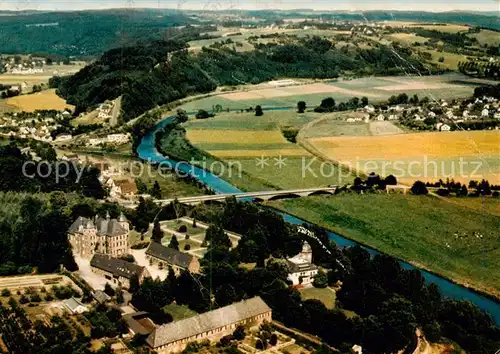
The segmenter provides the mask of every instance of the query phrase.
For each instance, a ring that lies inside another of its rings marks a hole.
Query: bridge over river
[[[234,197],[238,199],[252,199],[256,201],[263,201],[290,198],[295,198],[323,194],[334,194],[338,187],[336,186],[330,186],[328,187],[310,188],[300,189],[282,190],[262,191],[254,192],[232,193],[199,196],[189,197],[177,198],[178,202],[184,204],[193,205],[211,201],[223,201],[229,197]],[[162,205],[167,205],[174,201],[174,199],[165,199],[163,200],[155,200],[154,202]]]

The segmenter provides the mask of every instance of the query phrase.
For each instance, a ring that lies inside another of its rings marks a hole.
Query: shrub
[[[41,299],[40,295],[36,294],[35,294],[31,296],[30,299],[31,302],[40,302],[41,300]]]
[[[54,299],[54,298],[49,292],[45,297],[45,301],[53,301]]]
[[[178,232],[182,233],[186,233],[187,231],[187,227],[186,225],[182,225],[178,228]]]
[[[417,195],[424,195],[428,194],[428,191],[424,182],[420,181],[416,181],[411,188],[411,190],[412,194]]]
[[[111,297],[115,295],[115,290],[113,289],[109,283],[106,283],[104,288],[104,292],[109,296],[111,296]]]
[[[264,342],[260,339],[258,339],[255,346],[257,350],[264,350],[265,348]]]
[[[188,251],[188,249],[189,251],[191,247],[190,244],[186,244],[184,247],[184,250]]]
[[[1,296],[6,297],[10,296],[11,294],[10,290],[6,288],[1,291]]]
[[[444,62],[445,58],[443,57],[441,57],[437,60],[441,63]]]
[[[24,304],[28,303],[29,301],[29,299],[24,295],[22,295],[19,300],[19,303]]]
[[[229,335],[225,335],[227,336],[224,336],[220,339],[219,344],[220,346],[225,347],[229,346],[231,343],[231,339],[233,338]]]
[[[186,240],[189,240],[190,239],[190,235],[188,234],[186,234],[185,237]]]
[[[150,242],[146,241],[145,242],[141,242],[131,246],[130,248],[133,249],[143,249],[147,247],[148,247],[148,246]]]
[[[321,270],[319,270],[317,274],[314,278],[313,285],[318,288],[326,288],[328,284],[328,278],[325,272]]]
[[[239,325],[234,331],[232,335],[232,337],[236,340],[243,340],[245,337],[246,336],[245,329],[242,325]]]
[[[440,196],[449,196],[450,192],[448,189],[445,189],[441,188],[437,190],[437,194]]]
[[[125,254],[125,255],[120,256],[120,259],[124,260],[128,262],[133,263],[135,262],[135,259],[133,255],[129,254]]]
[[[271,346],[275,346],[277,344],[278,338],[276,334],[274,333],[272,333],[270,338],[269,343]]]

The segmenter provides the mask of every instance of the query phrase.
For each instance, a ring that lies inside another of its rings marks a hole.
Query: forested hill
[[[108,51],[100,59],[69,78],[53,78],[50,86],[58,88],[60,95],[67,99],[68,103],[75,105],[78,112],[84,111],[107,99],[113,99],[122,94],[123,121],[127,121],[158,105],[162,105],[195,93],[205,93],[213,90],[219,85],[238,85],[244,83],[257,83],[285,77],[306,78],[334,78],[344,74],[357,76],[374,75],[396,75],[414,73],[428,74],[429,70],[402,48],[391,48],[381,45],[368,49],[342,47],[337,49],[330,41],[316,37],[300,39],[294,43],[282,45],[266,44],[259,45],[256,50],[249,52],[237,52],[231,49],[203,48],[199,54],[190,53],[185,49],[187,44],[177,41],[156,41],[139,44],[135,46]]]
[[[3,13],[0,17],[0,53],[29,53],[50,54],[64,56],[87,56],[100,55],[105,51],[139,39],[162,39],[166,28],[196,23],[196,22],[183,13],[172,10],[152,10],[112,9],[114,10],[62,12],[23,12]]]

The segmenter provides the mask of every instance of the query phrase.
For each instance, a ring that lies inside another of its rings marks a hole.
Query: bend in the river
[[[183,174],[190,174],[209,187],[216,193],[239,193],[243,192],[228,182],[213,174],[198,167],[193,166],[185,162],[181,162],[165,157],[157,151],[155,143],[156,132],[162,129],[167,125],[173,123],[174,117],[166,117],[151,131],[142,139],[140,144],[137,149],[138,156],[142,159],[154,164],[161,164],[174,167]],[[500,304],[492,299],[482,295],[477,292],[436,275],[416,267],[404,261],[399,261],[403,268],[408,269],[416,269],[420,270],[427,283],[435,283],[439,288],[444,296],[459,300],[466,300],[470,301],[483,310],[491,314],[496,324],[500,326]],[[328,231],[329,238],[333,240],[339,247],[344,247],[357,245],[358,243],[332,232]],[[300,225],[307,222],[291,215],[285,213],[281,213],[285,221],[294,224]],[[376,250],[362,246],[366,249],[373,255],[378,253]],[[273,110],[295,109],[281,107]]]

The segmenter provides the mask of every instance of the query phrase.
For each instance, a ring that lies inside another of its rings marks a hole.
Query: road
[[[115,99],[113,108],[111,113],[110,126],[113,127],[117,125],[118,125],[118,118],[120,114],[121,110],[121,104],[122,96],[120,96],[116,99]]]

